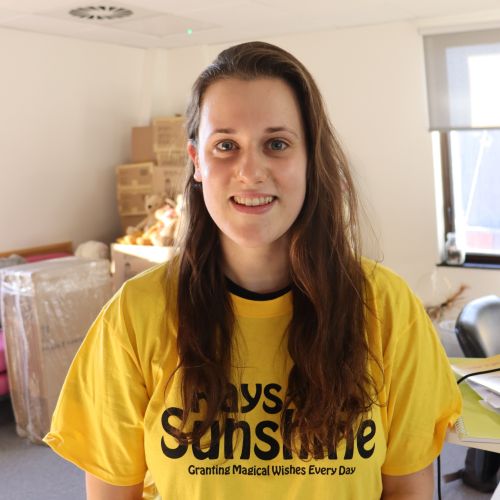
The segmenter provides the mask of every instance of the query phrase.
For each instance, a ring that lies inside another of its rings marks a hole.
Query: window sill
[[[449,264],[445,262],[437,263],[437,267],[457,268],[468,269],[479,269],[496,270],[500,270],[500,264],[490,263],[484,263],[466,262],[463,264]]]

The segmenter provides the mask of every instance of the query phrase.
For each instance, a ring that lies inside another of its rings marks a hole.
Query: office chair
[[[466,357],[486,357],[500,354],[500,297],[493,295],[489,295],[474,300],[465,305],[457,319],[455,329],[458,341],[463,352]]]
[[[455,330],[460,347],[466,357],[486,357],[500,354],[500,297],[490,295],[473,300],[464,306],[456,321]],[[464,469],[459,472],[464,483],[479,491],[492,492],[497,486],[497,475],[500,465],[500,454],[471,448],[467,452]]]

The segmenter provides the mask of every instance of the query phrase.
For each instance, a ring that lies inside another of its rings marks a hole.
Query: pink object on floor
[[[24,257],[26,261],[26,262],[30,263],[45,260],[58,258],[71,256],[72,254],[64,252],[57,252],[55,253],[51,253],[35,255],[28,256]]]
[[[5,347],[4,334],[2,329],[0,329],[0,373],[6,371],[6,366]]]
[[[4,395],[9,394],[9,390],[8,379],[7,373],[3,372],[5,373],[0,373],[0,396]]]

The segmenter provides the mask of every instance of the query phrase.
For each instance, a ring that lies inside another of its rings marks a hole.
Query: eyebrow
[[[267,133],[272,133],[284,131],[288,132],[296,136],[297,137],[299,137],[297,133],[291,129],[285,126],[279,126],[277,127],[269,127],[264,131]]]
[[[298,139],[299,135],[291,129],[285,126],[277,126],[275,127],[269,127],[265,129],[266,134],[267,133],[272,133],[285,131],[290,133],[297,137]],[[218,128],[216,129],[210,133],[210,136],[220,133],[221,134],[233,134],[237,133],[237,129],[227,128]]]
[[[227,128],[220,128],[213,130],[210,134],[210,136],[214,135],[218,133],[225,134],[232,134],[236,133],[236,131],[235,129]]]

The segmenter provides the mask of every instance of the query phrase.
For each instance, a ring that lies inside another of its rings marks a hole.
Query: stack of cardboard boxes
[[[135,225],[146,217],[145,202],[145,196],[149,194],[163,194],[168,197],[173,198],[181,192],[185,174],[185,167],[187,158],[186,149],[187,140],[184,127],[184,117],[180,116],[153,119],[150,127],[133,127],[131,141],[131,159],[132,163],[118,166],[116,171],[118,208],[123,229]]]

